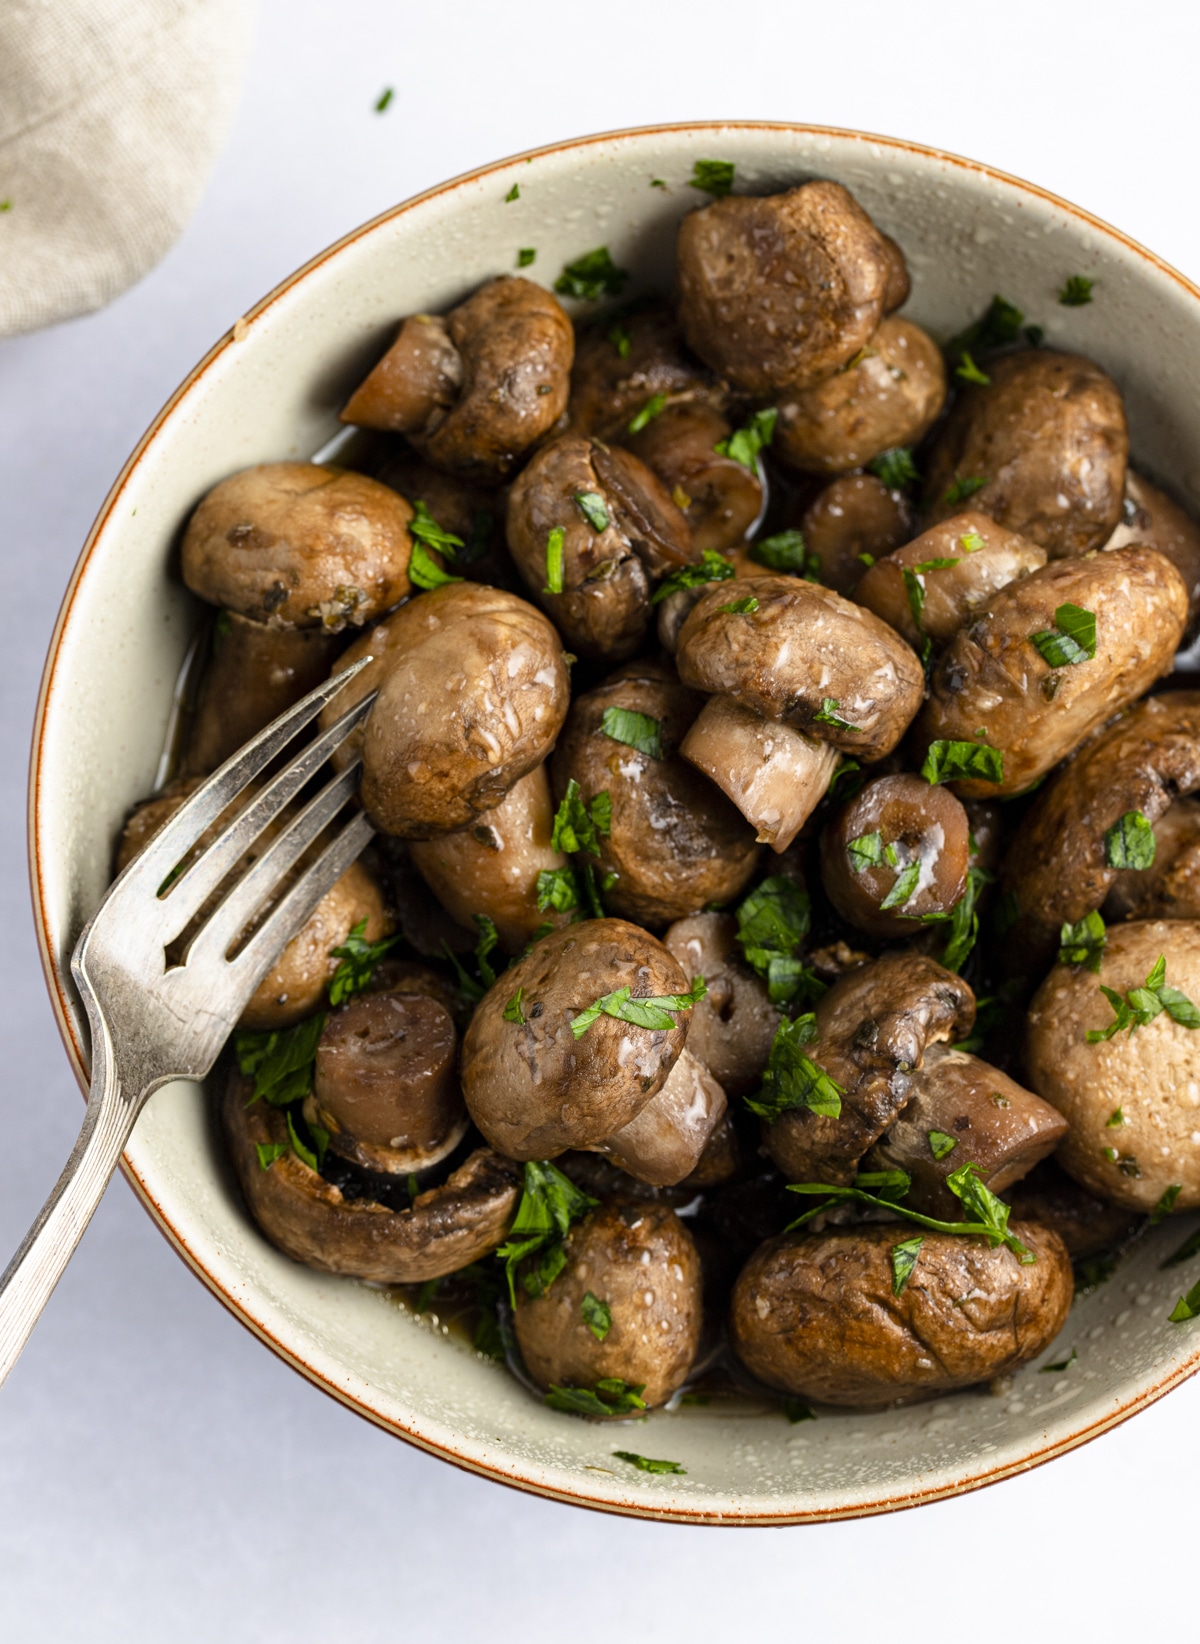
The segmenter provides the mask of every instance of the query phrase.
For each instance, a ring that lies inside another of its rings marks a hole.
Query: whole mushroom
[[[687,975],[704,975],[708,991],[692,1011],[687,1046],[728,1092],[742,1096],[757,1087],[781,1018],[780,1008],[770,1002],[766,984],[746,966],[736,940],[737,922],[731,914],[704,911],[673,923],[662,940]]]
[[[799,524],[808,551],[815,556],[821,582],[849,598],[871,564],[896,550],[913,536],[912,509],[902,491],[888,488],[878,477],[870,474],[843,474],[829,483],[806,505]]]
[[[757,471],[719,450],[732,434],[731,424],[712,406],[690,400],[668,405],[634,434],[624,436],[626,446],[660,478],[687,521],[696,552],[726,552],[737,547],[754,526],[764,507],[764,487]]]

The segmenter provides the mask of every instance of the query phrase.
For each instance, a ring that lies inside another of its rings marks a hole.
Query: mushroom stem
[[[710,1137],[728,1110],[725,1092],[703,1063],[683,1048],[663,1087],[637,1116],[596,1149],[637,1179],[658,1186],[672,1186],[689,1176],[696,1167]]]
[[[714,781],[756,829],[758,839],[781,853],[788,847],[827,790],[840,755],[832,745],[814,741],[786,723],[766,720],[726,696],[714,696],[708,701],[681,744],[681,754]]]

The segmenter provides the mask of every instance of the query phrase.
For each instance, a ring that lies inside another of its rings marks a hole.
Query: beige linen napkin
[[[190,218],[231,125],[251,41],[254,0],[0,0],[0,337],[35,329],[101,307],[145,274],[168,250]]]

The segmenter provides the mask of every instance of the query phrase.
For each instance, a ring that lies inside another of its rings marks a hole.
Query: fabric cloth
[[[254,0],[0,0],[0,337],[28,331],[101,307],[148,272],[173,244],[197,205],[213,164],[231,126],[252,38]]]

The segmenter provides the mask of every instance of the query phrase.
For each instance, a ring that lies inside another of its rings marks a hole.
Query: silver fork
[[[117,878],[76,944],[70,967],[89,1019],[92,1051],[90,1094],[80,1136],[52,1193],[0,1281],[0,1383],[9,1373],[90,1220],[147,1100],[161,1085],[178,1078],[201,1079],[208,1074],[254,990],[322,898],[361,851],[375,830],[361,811],[347,821],[230,959],[231,948],[358,786],[360,761],[357,757],[310,799],[196,928],[181,962],[171,963],[166,951],[189,927],[252,843],[302,789],[368,711],[376,693],[370,692],[304,748],[228,821],[217,838],[181,872],[176,869],[204,834],[370,660],[366,658],[322,684],[243,747],[204,783]]]

